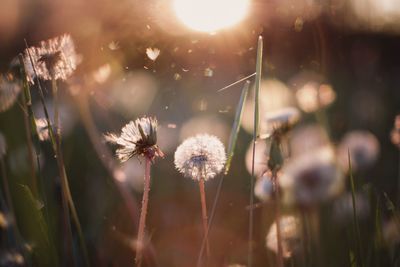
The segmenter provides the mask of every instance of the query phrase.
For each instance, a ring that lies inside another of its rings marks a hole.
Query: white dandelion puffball
[[[290,149],[292,157],[296,157],[302,155],[307,154],[313,151],[317,150],[330,144],[330,141],[326,131],[323,127],[318,124],[309,124],[302,126],[295,129],[291,132],[290,143]]]
[[[286,203],[291,204],[295,204],[302,207],[312,206],[319,203],[326,201],[338,195],[344,189],[344,176],[340,169],[336,163],[333,150],[330,146],[306,154],[292,158],[284,165],[279,181],[283,192],[283,198]]]
[[[293,216],[282,216],[279,221],[281,239],[281,243],[282,247],[283,257],[289,258],[295,253],[299,251],[301,247],[301,227],[300,220]],[[271,226],[267,235],[266,240],[266,247],[276,253],[278,252],[277,231],[277,224],[275,221]]]
[[[353,131],[346,134],[340,143],[338,147],[338,160],[344,171],[348,171],[349,165],[348,152],[350,152],[350,156],[352,168],[352,170],[356,170],[360,169],[367,168],[374,164],[378,158],[380,149],[379,141],[373,134],[367,131]]]
[[[0,77],[0,112],[3,112],[9,109],[13,106],[17,99],[21,91],[21,87],[20,86],[17,82],[13,81],[2,75]]]
[[[109,142],[121,146],[116,151],[117,156],[121,162],[125,162],[134,156],[144,156],[152,160],[157,156],[163,157],[163,154],[157,145],[157,120],[154,118],[147,117],[143,117],[130,122],[122,128],[120,136],[110,133],[105,135],[105,139]]]
[[[177,149],[175,153],[175,165],[178,171],[182,173],[186,177],[196,180],[202,179],[207,180],[214,177],[221,172],[226,161],[225,147],[217,137],[206,134],[200,134],[186,139]]]
[[[257,198],[262,201],[268,201],[272,198],[273,190],[273,184],[270,176],[266,174],[263,175],[263,176],[257,179],[255,184],[254,193]]]
[[[38,47],[31,47],[26,49],[24,53],[24,62],[28,79],[32,84],[37,73],[38,78],[41,78],[45,80],[57,79],[65,80],[70,77],[77,67],[81,60],[80,56],[76,54],[73,41],[70,35],[66,34],[44,41],[42,41]]]

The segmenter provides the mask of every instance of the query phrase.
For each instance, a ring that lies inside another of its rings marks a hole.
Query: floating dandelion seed
[[[335,160],[333,149],[330,147],[325,147],[313,152],[292,158],[284,166],[280,178],[280,184],[283,190],[283,196],[285,201],[290,204],[296,204],[302,207],[308,207],[325,201],[337,195],[343,190],[344,184],[344,176],[338,167]]]
[[[288,258],[292,257],[295,253],[299,251],[301,247],[301,225],[299,219],[293,216],[282,216],[279,221],[280,231],[282,242],[282,247],[283,257]],[[271,226],[266,239],[266,247],[276,253],[278,253],[277,227],[277,222],[274,222]]]
[[[21,86],[15,81],[14,81],[3,75],[0,75],[0,112],[3,112],[7,110],[13,106],[17,99],[19,94],[21,91]]]
[[[28,79],[32,84],[37,73],[38,78],[46,80],[58,79],[65,80],[70,77],[80,62],[80,58],[76,53],[73,41],[70,35],[66,34],[61,36],[41,42],[39,47],[31,47],[26,49],[24,53],[24,62],[27,73]]]
[[[158,57],[160,54],[160,49],[156,48],[150,48],[150,47],[146,49],[146,54],[150,60],[155,61]]]
[[[115,51],[113,50],[118,50],[120,47],[119,43],[117,41],[113,41],[109,43],[108,46],[110,50]]]
[[[120,136],[110,133],[105,135],[106,142],[107,141],[118,145],[122,148],[117,149],[116,152],[117,157],[119,158],[121,162],[125,162],[134,156],[143,156],[153,161],[157,157],[163,157],[162,151],[158,148],[157,143],[157,120],[154,118],[144,117],[130,122],[122,128]]]
[[[371,133],[367,131],[353,131],[346,134],[339,145],[338,150],[338,160],[344,171],[348,171],[349,166],[348,163],[348,152],[350,152],[351,161],[353,170],[367,168],[375,163],[379,155],[380,146],[377,138]]]
[[[180,172],[186,177],[196,180],[202,179],[207,180],[214,177],[221,172],[226,161],[225,147],[217,137],[206,134],[202,134],[186,139],[177,149],[175,153],[175,165],[179,172]]]
[[[199,185],[202,209],[203,227],[207,256],[208,258],[210,254],[208,240],[207,236],[208,232],[207,205],[206,207],[205,187],[204,184],[206,180],[213,178],[222,171],[226,160],[225,148],[221,141],[217,137],[206,134],[200,134],[185,140],[177,149],[175,153],[175,165],[178,171],[182,173],[186,177],[191,178],[198,181]]]

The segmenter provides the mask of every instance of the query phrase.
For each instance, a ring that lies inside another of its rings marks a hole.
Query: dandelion
[[[15,81],[9,77],[7,77],[4,75],[0,75],[0,112],[2,112],[6,111],[12,107],[16,101],[21,91],[21,86]]]
[[[130,122],[122,128],[120,136],[110,133],[105,135],[105,140],[121,147],[116,150],[117,156],[121,162],[125,162],[134,156],[143,156],[146,160],[143,195],[141,212],[139,222],[136,257],[136,266],[140,267],[142,262],[142,252],[144,245],[144,240],[145,226],[148,202],[148,197],[150,189],[150,166],[156,157],[163,157],[164,155],[157,145],[157,121],[155,118],[147,117],[143,117]]]
[[[264,174],[264,175],[257,179],[257,180],[255,184],[254,193],[256,197],[260,200],[265,202],[270,200],[272,198],[273,192],[273,183],[270,176],[268,174]]]
[[[206,204],[204,182],[209,179],[213,178],[222,171],[226,160],[225,148],[221,141],[217,137],[206,134],[200,134],[185,140],[177,149],[175,153],[175,165],[178,171],[182,173],[186,177],[193,179],[199,183],[202,211],[204,233],[206,240],[207,255],[209,256],[209,248],[207,236],[208,232],[207,209]]]
[[[286,258],[290,258],[294,254],[300,250],[301,246],[301,227],[300,220],[293,216],[282,216],[279,220],[280,233],[282,241],[281,240],[282,252],[282,256]],[[266,240],[266,247],[276,253],[278,253],[278,247],[277,220],[271,226],[267,235]]]
[[[350,157],[352,165],[352,169],[354,170],[367,168],[375,163],[378,157],[380,148],[379,142],[375,136],[371,133],[367,131],[353,131],[346,134],[339,145],[338,150],[338,158],[339,162],[343,169],[343,170],[348,171],[348,152],[350,152]]]
[[[112,133],[106,134],[105,137],[106,141],[120,146],[120,148],[116,150],[116,154],[120,161],[124,162],[128,160],[134,156],[143,156],[147,159],[153,161],[157,157],[164,157],[162,152],[157,145],[157,119],[149,117],[144,117],[130,122],[122,128],[120,137]]]
[[[146,54],[149,59],[153,61],[155,61],[158,57],[160,53],[160,49],[156,48],[152,48],[150,47],[146,49]]]
[[[207,180],[214,177],[221,172],[224,166],[226,160],[225,147],[217,137],[206,134],[202,134],[187,139],[178,147],[175,153],[175,165],[179,172],[181,172],[184,176],[198,181],[203,180]]]
[[[72,75],[80,62],[80,58],[76,53],[73,41],[70,35],[66,34],[44,41],[42,41],[38,47],[32,47],[25,49],[24,62],[27,73],[28,79],[32,84],[36,75],[45,80],[59,80],[57,79],[65,80]]]
[[[92,73],[93,78],[98,84],[102,84],[107,81],[111,73],[111,68],[110,64],[105,64],[101,66],[96,70]]]
[[[283,197],[286,202],[290,204],[296,204],[302,207],[308,207],[328,200],[339,194],[342,190],[344,186],[344,176],[338,167],[335,160],[333,149],[330,147],[326,147],[307,154],[292,158],[283,166],[280,178],[280,184],[283,190]]]

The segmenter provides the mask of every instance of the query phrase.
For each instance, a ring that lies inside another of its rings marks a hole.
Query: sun
[[[174,9],[178,18],[188,27],[196,31],[209,32],[215,32],[221,29],[232,26],[244,19],[248,11],[249,5],[249,0],[174,0]]]

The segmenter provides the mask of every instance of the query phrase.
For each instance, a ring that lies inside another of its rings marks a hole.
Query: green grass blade
[[[259,36],[258,41],[257,52],[256,67],[255,88],[255,110],[254,121],[255,125],[254,126],[256,130],[256,135],[258,138],[259,134],[259,94],[261,81],[262,73],[262,64],[263,44],[263,40],[262,36]]]
[[[229,171],[230,167],[236,145],[238,135],[240,128],[240,124],[243,112],[244,104],[246,100],[248,93],[250,85],[250,81],[246,81],[241,93],[240,99],[237,106],[236,110],[235,119],[232,128],[229,141],[227,156],[227,160],[225,168],[225,176]]]

